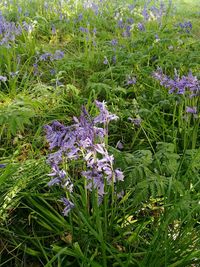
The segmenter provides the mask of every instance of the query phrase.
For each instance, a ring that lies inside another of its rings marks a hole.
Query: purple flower
[[[129,26],[126,26],[125,31],[124,30],[122,34],[123,36],[124,37],[130,37],[131,35],[131,26],[127,25]]]
[[[128,18],[127,20],[127,24],[128,23],[132,25],[134,22],[133,18]]]
[[[193,76],[191,72],[186,76],[183,75],[181,78],[176,71],[175,69],[175,72],[174,79],[169,78],[168,76],[164,74],[161,68],[157,68],[159,69],[155,72],[154,72],[152,76],[156,79],[159,80],[161,85],[169,89],[169,93],[174,93],[174,92],[181,95],[187,94],[191,98],[199,95],[200,89],[200,84],[196,76]]]
[[[95,48],[97,44],[95,40],[92,40],[93,45]]]
[[[0,164],[0,168],[5,168],[6,166],[6,164]]]
[[[186,21],[188,22],[179,23],[175,25],[175,27],[180,28],[183,32],[190,33],[190,32],[192,29],[192,23],[190,21]]]
[[[18,6],[18,12],[19,14],[22,13],[22,7]]]
[[[132,11],[134,11],[132,10],[136,7],[135,6],[134,4],[129,4],[131,5],[128,5],[129,10]]]
[[[108,60],[105,56],[104,59],[103,64],[107,65],[108,64]]]
[[[22,24],[24,29],[24,30],[30,33],[31,33],[33,29],[33,25],[29,24],[25,21],[24,20]]]
[[[95,116],[94,121],[95,125],[97,123],[101,123],[106,124],[110,122],[112,120],[117,120],[118,118],[119,117],[114,114],[109,113],[106,106],[106,102],[105,101],[101,102],[100,102],[96,100],[95,103],[98,108],[99,108],[100,112],[100,113],[96,118]]]
[[[116,181],[124,181],[124,175],[122,171],[118,169],[117,169],[113,172],[115,173],[115,177]]]
[[[61,163],[63,159],[63,151],[61,150],[59,150],[55,152],[50,154],[48,157],[47,161],[51,166],[55,164],[57,165]]]
[[[73,185],[65,170],[60,168],[59,165],[63,166],[63,161],[69,161],[79,159],[83,161],[87,169],[81,173],[87,180],[87,189],[91,191],[96,188],[100,201],[105,193],[104,190],[105,180],[109,186],[110,185],[119,181],[123,181],[124,177],[123,173],[118,169],[114,169],[113,165],[114,163],[114,159],[113,155],[109,155],[104,142],[104,138],[107,133],[105,130],[106,125],[106,131],[109,122],[118,118],[115,114],[111,114],[107,109],[106,102],[95,101],[95,103],[100,113],[94,118],[92,118],[86,109],[82,106],[82,112],[79,118],[74,117],[74,124],[70,126],[65,126],[56,120],[50,125],[45,125],[46,134],[46,138],[49,143],[50,150],[56,150],[48,156],[48,162],[51,166],[53,172],[48,175],[54,178],[49,182],[49,186],[55,185],[57,184],[70,193],[73,191]],[[67,215],[70,210],[69,202],[67,202],[65,213]],[[98,124],[104,123],[104,128],[98,127]]]
[[[160,40],[159,36],[157,35],[159,34],[155,34],[155,38],[156,42],[159,42]]]
[[[118,22],[118,27],[122,29],[123,27],[124,29],[124,25],[123,20],[121,17]]]
[[[120,150],[124,148],[124,147],[123,143],[119,140],[116,145],[117,148],[120,149]]]
[[[54,69],[52,69],[51,68],[50,73],[52,76],[56,74],[56,70]]]
[[[115,54],[112,58],[112,63],[115,64],[116,64],[117,60],[116,56]]]
[[[112,41],[110,42],[112,46],[116,46],[118,44],[118,40],[116,39],[112,39],[114,40],[110,40]]]
[[[33,72],[34,76],[37,76],[39,73],[38,65],[39,64],[35,63],[33,65]]]
[[[143,9],[142,14],[144,18],[144,20],[148,21],[149,20],[149,16],[146,5],[145,5]]]
[[[130,118],[129,116],[128,120],[132,122],[135,126],[140,126],[142,121],[142,119],[140,118]]]
[[[88,29],[81,26],[80,28],[79,26],[79,30],[84,33],[89,33],[89,30]]]
[[[186,109],[186,113],[197,114],[197,107],[188,107],[187,105]]]
[[[60,50],[56,50],[53,56],[54,61],[55,60],[59,60],[63,58],[64,56],[64,52]]]
[[[52,54],[47,52],[45,53],[41,55],[40,54],[39,60],[42,61],[46,61],[51,59],[52,58]]]
[[[138,23],[138,25],[137,26],[140,31],[145,31],[145,27],[143,23]]]
[[[78,16],[78,21],[84,20],[83,19],[83,14],[81,12]]]
[[[98,193],[98,195],[103,196],[105,192],[104,191],[104,183],[103,174],[94,168],[93,169],[85,171],[84,170],[81,174],[85,177],[87,178],[88,182],[87,189],[91,191],[94,189],[97,189]]]
[[[73,192],[73,187],[74,187],[73,183],[72,183],[70,178],[68,178],[63,184],[62,186],[65,190],[66,188],[68,192],[71,193]]]
[[[11,43],[13,43],[15,41],[16,37],[22,34],[22,29],[21,24],[8,21],[3,17],[1,11],[0,13],[0,46],[3,46],[10,47]]]
[[[128,85],[132,85],[136,83],[136,78],[134,77],[128,76],[127,81],[126,85],[127,84]]]
[[[122,199],[125,193],[124,194],[124,190],[120,191],[122,192],[117,193],[117,197],[118,199]]]
[[[63,203],[65,207],[64,208],[63,212],[64,216],[67,216],[68,214],[75,206],[72,202],[67,199],[68,198],[63,197],[61,200]]]
[[[57,184],[61,184],[62,182],[66,177],[66,172],[63,170],[59,170],[58,164],[57,166],[54,162],[52,165],[52,168],[53,172],[49,174],[47,175],[51,177],[56,177],[52,179],[48,184],[48,186],[51,186]]]
[[[15,71],[17,72],[11,72],[9,73],[12,78],[16,77],[18,75],[19,71]]]
[[[0,74],[0,82],[6,82],[7,81],[7,77],[5,76],[1,76]]]

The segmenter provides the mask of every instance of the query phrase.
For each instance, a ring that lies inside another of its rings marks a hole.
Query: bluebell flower
[[[104,57],[104,59],[103,64],[107,65],[108,64],[108,60],[107,57]]]
[[[186,113],[197,114],[197,107],[188,107],[187,105],[186,109]]]
[[[5,168],[6,166],[6,164],[0,164],[0,168]]]
[[[18,6],[18,12],[19,14],[22,13],[22,7],[20,6]]]
[[[120,150],[124,148],[124,147],[123,143],[119,140],[116,145],[116,147]]]
[[[118,199],[122,199],[125,193],[123,189],[121,192],[117,193],[117,197]]]
[[[126,27],[122,34],[123,37],[130,37],[131,35],[131,26],[127,25],[129,26],[126,26]]]
[[[118,118],[118,116],[114,114],[109,113],[108,109],[107,111],[106,103],[105,101],[101,102],[100,102],[96,100],[95,103],[96,105],[99,109],[100,110],[100,114],[96,117],[95,116],[94,121],[95,125],[97,123],[101,123],[106,124],[110,122],[112,120],[117,120]]]
[[[132,25],[134,22],[133,18],[128,18],[127,20],[127,24],[128,23]]]
[[[105,179],[108,185],[110,185],[119,181],[123,181],[124,177],[122,171],[118,169],[114,169],[114,157],[108,153],[104,142],[104,138],[107,133],[105,128],[111,120],[116,120],[118,117],[107,110],[106,102],[95,101],[95,103],[100,112],[95,118],[92,118],[86,109],[82,106],[82,112],[79,118],[74,117],[74,124],[70,126],[65,126],[56,120],[50,125],[45,126],[47,140],[49,143],[49,148],[56,151],[52,153],[48,156],[48,162],[52,168],[52,172],[48,175],[54,178],[49,183],[50,186],[57,184],[58,185],[72,193],[73,189],[73,185],[65,170],[61,168],[63,160],[69,161],[79,159],[84,160],[86,168],[88,169],[80,173],[87,179],[87,189],[91,191],[96,188],[100,201],[105,193],[104,190]],[[70,211],[69,203],[67,202],[65,215]],[[103,128],[99,127],[98,124],[103,124]]]
[[[127,79],[126,84],[128,85],[132,85],[136,84],[136,78],[134,77],[128,76]]]
[[[50,73],[52,76],[56,74],[56,70],[54,69],[52,69],[51,68]]]
[[[53,56],[52,55],[52,59],[57,60],[59,60],[63,58],[64,56],[64,52],[60,50],[56,50]]]
[[[145,21],[148,21],[149,20],[149,16],[148,11],[146,5],[145,5],[142,11],[142,14]]]
[[[45,53],[41,55],[40,54],[39,60],[42,61],[46,61],[51,59],[52,58],[52,54],[47,52]]]
[[[115,177],[116,181],[124,181],[124,175],[122,171],[118,169],[117,169],[113,172],[115,173]]]
[[[79,26],[79,30],[84,33],[89,33],[89,32],[88,28],[85,28],[81,26],[80,28]]]
[[[144,24],[139,22],[137,26],[140,31],[145,31],[145,27]]]
[[[12,78],[16,77],[19,73],[19,71],[15,71],[17,72],[11,72],[9,73]]]
[[[83,19],[83,14],[81,12],[78,16],[78,21],[84,20]]]
[[[136,7],[135,6],[134,4],[129,4],[131,5],[128,5],[129,10],[132,11],[134,11],[132,10]]]
[[[112,46],[116,46],[118,44],[118,40],[116,39],[112,39],[110,43],[111,43]]]
[[[180,28],[183,32],[190,33],[192,29],[192,23],[190,21],[186,21],[188,22],[179,23],[175,25],[175,27]]]
[[[0,82],[6,82],[7,81],[7,77],[5,76],[1,76],[0,74]]]
[[[61,184],[62,182],[66,177],[66,172],[64,170],[60,170],[58,166],[58,164],[57,166],[54,162],[52,165],[52,168],[53,172],[49,174],[47,175],[51,177],[56,177],[52,179],[48,184],[50,186],[54,185],[55,184]]]
[[[69,215],[68,214],[75,206],[71,201],[66,198],[63,197],[61,200],[63,203],[65,207],[64,206],[63,215],[65,216]]]
[[[112,58],[112,63],[115,64],[116,64],[117,60],[117,58],[115,54]]]
[[[0,45],[8,47],[10,47],[10,43],[13,43],[15,41],[16,37],[22,34],[22,29],[21,24],[8,21],[3,17],[2,13],[0,13]]]
[[[97,45],[96,41],[94,40],[92,40],[92,43],[95,48]]]
[[[142,119],[138,117],[136,118],[130,118],[129,116],[128,120],[132,122],[135,126],[140,126],[142,121]]]
[[[25,21],[22,22],[23,28],[23,29],[30,33],[31,33],[33,29],[33,25],[29,24]]]
[[[124,23],[122,18],[120,18],[118,22],[118,27],[122,29],[124,28]]]
[[[194,77],[190,71],[187,76],[183,75],[181,78],[176,71],[175,69],[175,72],[174,79],[172,79],[163,73],[162,69],[158,67],[157,71],[153,72],[152,76],[156,79],[159,80],[161,85],[169,89],[169,93],[176,93],[181,95],[185,95],[185,94],[189,95],[190,98],[197,96],[199,96],[200,90],[200,85],[199,81],[195,75]]]
[[[33,65],[33,72],[34,76],[40,75],[39,74],[39,72],[38,65],[39,64],[35,63]]]

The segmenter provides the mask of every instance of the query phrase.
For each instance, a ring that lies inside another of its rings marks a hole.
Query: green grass
[[[5,168],[0,168],[0,266],[10,267],[43,266],[50,267],[85,266],[98,267],[102,266],[139,267],[164,267],[200,266],[200,210],[199,206],[200,192],[200,168],[199,95],[193,98],[184,95],[172,94],[151,75],[159,66],[167,76],[174,78],[175,69],[182,77],[190,72],[200,80],[199,66],[200,34],[198,25],[200,16],[200,1],[165,1],[165,12],[157,20],[150,9],[153,5],[160,9],[160,1],[149,1],[148,9],[151,19],[146,22],[141,13],[148,1],[134,1],[135,8],[130,7],[133,1],[97,1],[85,9],[82,1],[19,1],[7,1],[7,5],[0,0],[0,33],[2,30],[1,25],[24,25],[14,41],[12,33],[9,43],[0,45],[0,122],[0,164],[6,164]],[[106,195],[99,206],[97,190],[90,191],[87,187],[87,181],[81,173],[88,168],[84,157],[85,149],[81,158],[71,161],[64,158],[62,164],[74,185],[74,191],[71,195],[66,188],[55,186],[49,187],[51,169],[46,160],[51,151],[45,136],[44,126],[57,120],[66,126],[73,125],[73,117],[79,117],[83,104],[93,118],[97,115],[98,111],[94,104],[95,100],[106,101],[109,112],[116,114],[120,118],[110,123],[108,132],[103,141],[99,139],[95,142],[104,142],[109,154],[115,157],[113,169],[120,168],[124,174],[124,182],[107,184],[104,177]],[[59,200],[64,196],[69,197],[75,206],[67,216],[63,216],[63,203]],[[188,32],[180,28],[177,23],[192,22],[192,29]],[[197,114],[186,113],[187,107],[196,107]],[[51,60],[59,51],[64,52],[64,56]],[[145,31],[138,30],[138,23],[143,23]],[[51,53],[45,60],[40,58],[45,53]],[[142,121],[139,125],[133,123],[134,119]],[[127,83],[131,79],[136,79],[135,84]],[[120,28],[120,17],[125,26]],[[123,191],[121,198],[116,196]],[[4,36],[0,34],[0,43]],[[3,81],[1,76],[7,77]]]

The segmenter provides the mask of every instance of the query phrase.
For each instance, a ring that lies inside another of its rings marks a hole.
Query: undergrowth
[[[165,267],[200,266],[200,239],[199,216],[200,182],[199,97],[200,93],[199,54],[199,26],[200,6],[198,1],[106,1],[59,1],[55,0],[19,1],[0,1],[0,266],[12,267],[29,266],[63,267],[68,266],[99,267],[114,266]]]

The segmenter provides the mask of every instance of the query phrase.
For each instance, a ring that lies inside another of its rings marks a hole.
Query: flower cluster
[[[86,38],[85,39],[88,43],[88,41],[92,41],[93,46],[96,46],[96,37],[97,29],[95,28],[93,28],[93,30],[88,29],[90,28],[90,26],[88,23],[87,27],[80,26],[79,29],[79,31],[84,35],[82,36]]]
[[[99,13],[99,6],[94,2],[90,0],[86,0],[88,1],[84,1],[83,4],[83,8],[85,9],[89,9],[93,11],[95,15],[98,15]]]
[[[132,18],[130,18],[125,21],[120,17],[117,23],[118,28],[122,29],[123,30],[122,35],[124,37],[129,37],[131,36],[131,32],[133,25],[134,22]]]
[[[33,25],[29,24],[24,21],[22,24],[22,25],[13,22],[7,21],[0,11],[0,46],[3,46],[10,47],[10,43],[16,42],[15,41],[17,36],[23,35],[22,34],[23,30],[29,32],[33,29]]]
[[[143,17],[144,21],[157,20],[160,24],[161,22],[161,20],[163,16],[166,12],[167,8],[162,0],[161,2],[160,0],[160,5],[158,7],[154,6],[148,6],[151,1],[147,1],[149,2],[145,3],[144,7],[141,13],[141,14]]]
[[[64,53],[64,52],[60,50],[57,50],[53,53],[46,52],[42,54],[37,54],[35,62],[33,65],[33,72],[34,76],[42,76],[43,73],[39,71],[40,65],[40,63],[44,62],[48,62],[49,63],[63,59],[65,54]],[[49,71],[52,76],[56,74],[56,70],[52,68]]]
[[[138,30],[143,31],[145,31],[145,27],[143,23],[139,22],[137,25]]]
[[[64,52],[60,50],[56,50],[54,54],[53,54],[46,52],[40,55],[38,61],[46,61],[51,60],[49,61],[59,60],[63,58],[64,56]]]
[[[192,23],[189,21],[185,21],[187,22],[179,23],[176,25],[175,24],[176,28],[182,29],[180,30],[186,33],[190,33],[192,29]]]
[[[175,71],[174,79],[172,79],[163,73],[162,69],[161,68],[157,68],[159,69],[153,73],[153,77],[158,80],[159,80],[161,85],[169,89],[169,93],[176,93],[182,95],[186,95],[190,97],[191,98],[197,96],[199,96],[200,92],[200,85],[199,81],[196,76],[193,76],[191,72],[186,76],[183,75],[182,77],[179,76],[176,70]]]
[[[108,135],[108,125],[110,121],[118,119],[116,115],[109,112],[104,101],[102,102],[96,101],[95,103],[100,112],[95,118],[92,118],[84,107],[82,109],[82,115],[78,118],[74,117],[74,124],[69,126],[65,126],[55,120],[51,125],[45,125],[46,134],[46,138],[49,144],[49,149],[55,151],[48,156],[48,163],[51,165],[53,173],[48,174],[54,178],[49,182],[49,186],[57,184],[61,186],[71,194],[73,191],[73,185],[66,171],[63,167],[70,161],[80,159],[84,162],[84,170],[80,174],[85,177],[87,181],[87,189],[91,191],[96,188],[100,200],[105,193],[104,189],[104,185],[114,185],[118,181],[123,181],[124,177],[122,171],[118,169],[114,169],[114,159],[113,155],[109,155],[104,141],[106,136]],[[68,202],[68,208],[73,207],[72,203],[65,199],[63,202]],[[104,127],[99,127],[100,123]],[[65,212],[66,215],[68,213],[68,209]],[[59,168],[62,164],[62,169]]]
[[[14,22],[10,22],[5,19],[0,12],[0,45],[4,45],[8,46],[10,42],[14,42],[16,37],[17,36],[22,34],[22,29],[20,25],[16,25]]]

